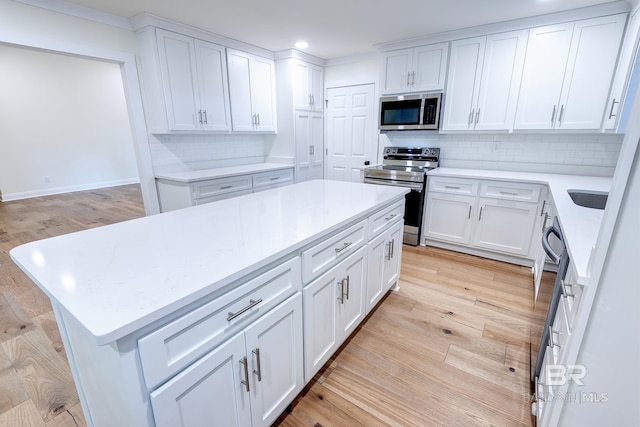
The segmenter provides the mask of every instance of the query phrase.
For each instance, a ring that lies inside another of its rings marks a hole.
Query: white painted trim
[[[484,36],[490,34],[527,29],[542,26],[597,17],[630,12],[631,8],[629,4],[623,1],[614,2],[560,12],[513,20],[444,32],[426,36],[392,42],[376,44],[375,48],[382,52],[438,43],[473,37]]]
[[[110,14],[96,9],[62,0],[14,0],[14,1],[28,5],[88,20],[95,22],[129,30],[133,30],[130,21],[126,18]]]
[[[324,67],[325,63],[325,60],[317,57],[295,49],[286,49],[288,50],[279,51],[274,54],[275,60],[294,59],[301,60],[319,66]]]
[[[46,196],[65,193],[90,190],[117,186],[133,184],[137,184],[141,181],[135,177],[131,179],[118,180],[84,184],[62,187],[57,187],[45,189],[41,189],[23,192],[5,194],[1,194],[0,201],[6,202],[30,198]]]
[[[0,28],[0,43],[21,47],[31,48],[56,53],[66,54],[85,58],[119,64],[122,72],[123,85],[132,132],[132,136],[138,171],[145,210],[147,215],[160,213],[160,208],[157,190],[155,186],[154,172],[147,133],[135,56],[130,53],[98,48],[40,37],[32,34],[18,33]]]

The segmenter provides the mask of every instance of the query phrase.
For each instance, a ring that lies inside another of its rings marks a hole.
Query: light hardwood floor
[[[353,426],[357,425],[440,426],[488,425],[503,426],[532,426],[533,421],[529,411],[531,347],[536,347],[554,278],[553,274],[545,272],[539,303],[533,308],[531,269],[434,248],[404,246],[399,291],[389,293],[380,304],[306,388],[277,423],[283,426]],[[82,426],[86,425],[48,298],[10,261],[8,251],[15,246],[34,240],[143,216],[141,196],[138,186],[123,186],[106,189],[0,203],[0,426]]]

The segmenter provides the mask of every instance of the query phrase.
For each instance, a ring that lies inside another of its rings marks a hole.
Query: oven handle
[[[423,192],[423,184],[419,183],[408,183],[400,181],[392,180],[379,180],[375,179],[365,178],[363,183],[368,183],[380,185],[384,185],[409,188],[415,191],[419,192]]]

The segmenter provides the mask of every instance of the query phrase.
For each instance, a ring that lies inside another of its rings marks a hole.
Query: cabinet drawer
[[[481,183],[480,196],[485,197],[537,203],[539,199],[541,190],[540,186],[530,184],[526,184],[498,182],[485,182]]]
[[[138,340],[138,347],[146,384],[150,389],[187,366],[237,332],[249,322],[254,320],[301,289],[300,272],[300,259],[296,257],[239,286]]]
[[[213,202],[231,198],[240,196],[253,193],[251,189],[246,189],[244,190],[236,191],[223,193],[206,197],[204,197],[194,200],[194,205],[200,205]]]
[[[241,175],[243,176],[238,176],[197,182],[193,184],[192,188],[193,194],[193,198],[196,199],[217,195],[230,192],[238,191],[247,189],[251,190],[252,186],[251,175]]]
[[[259,187],[268,186],[273,186],[274,184],[291,183],[293,182],[293,169],[283,169],[285,170],[280,170],[256,174],[252,176],[254,190],[258,190]]]
[[[308,283],[351,253],[365,242],[366,228],[367,220],[363,220],[302,253],[302,273],[303,283]]]
[[[405,201],[403,200],[392,205],[368,218],[369,228],[369,234],[368,239],[370,240],[379,234],[391,224],[404,217],[404,211]]]
[[[477,195],[478,189],[478,185],[477,181],[459,178],[439,177],[428,177],[428,185],[429,191],[438,192],[467,195]]]

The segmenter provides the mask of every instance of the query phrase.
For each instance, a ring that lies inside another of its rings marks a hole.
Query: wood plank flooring
[[[533,426],[529,403],[532,345],[536,353],[554,275],[545,272],[538,304],[533,307],[531,269],[434,248],[404,246],[399,291],[390,293],[327,364],[276,423],[283,426],[467,426]],[[139,186],[133,185],[0,203],[0,427],[40,426],[70,427],[86,425],[48,298],[10,261],[8,253],[11,248],[30,241],[144,216]]]

